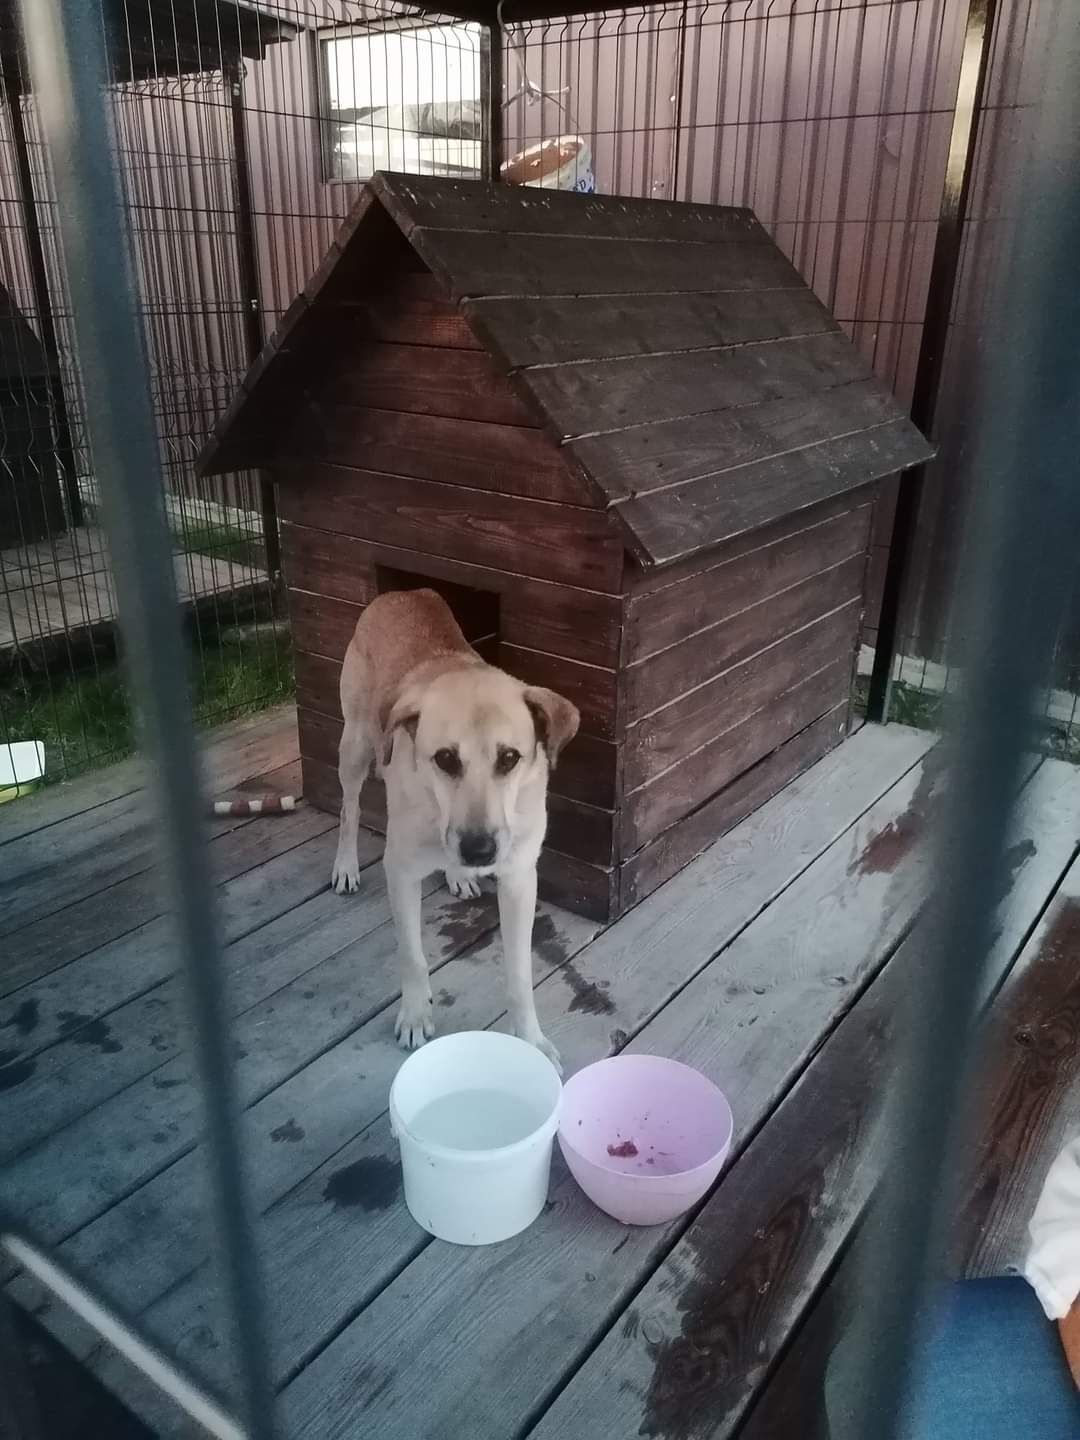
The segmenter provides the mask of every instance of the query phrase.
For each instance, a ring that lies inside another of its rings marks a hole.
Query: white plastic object
[[[42,741],[20,741],[0,744],[0,788],[30,783],[43,777],[45,766],[45,748]]]
[[[418,1224],[435,1237],[460,1245],[484,1245],[506,1240],[528,1227],[539,1216],[547,1197],[553,1139],[557,1125],[562,1083],[552,1063],[537,1049],[516,1037],[492,1031],[469,1031],[434,1039],[410,1056],[400,1068],[391,1087],[389,1103],[391,1127],[400,1145],[406,1205]]]

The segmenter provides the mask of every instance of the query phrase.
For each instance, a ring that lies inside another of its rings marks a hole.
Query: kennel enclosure
[[[583,723],[552,781],[549,834],[540,874],[548,897],[602,920],[618,916],[838,741],[845,734],[876,482],[933,452],[749,210],[582,196],[467,181],[381,175],[365,190],[331,250],[246,379],[201,459],[203,474],[259,466],[277,479],[294,638],[305,796],[336,811],[339,669],[359,612],[378,591],[425,583],[442,590],[485,656],[525,681],[564,692],[580,709]],[[373,783],[364,807],[368,823],[380,824],[382,799]]]

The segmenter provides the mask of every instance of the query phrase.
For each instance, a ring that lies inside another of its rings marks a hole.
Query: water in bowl
[[[524,1139],[542,1124],[545,1116],[537,1107],[519,1097],[492,1089],[460,1090],[440,1097],[423,1107],[409,1123],[409,1129],[417,1140],[460,1150],[478,1151],[499,1148]]]

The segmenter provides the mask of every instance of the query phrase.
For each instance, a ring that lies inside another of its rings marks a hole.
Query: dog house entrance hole
[[[495,593],[395,568],[379,565],[376,569],[376,580],[378,592],[424,588],[435,590],[448,604],[466,639],[490,663],[498,663],[497,653],[499,637],[499,596]]]

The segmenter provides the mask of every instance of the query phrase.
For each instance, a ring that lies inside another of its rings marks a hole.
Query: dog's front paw
[[[432,999],[429,991],[426,996],[412,997],[403,996],[396,1019],[395,1032],[399,1044],[403,1049],[414,1050],[421,1046],[434,1035],[434,1024],[432,1016]]]
[[[478,898],[482,892],[479,880],[462,871],[446,871],[445,876],[448,891],[456,898]]]
[[[331,885],[334,892],[341,895],[355,893],[359,888],[359,865],[357,860],[343,860],[339,859],[335,861],[332,871]]]

